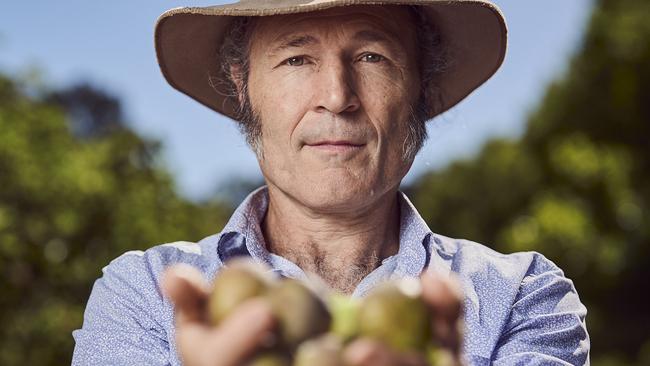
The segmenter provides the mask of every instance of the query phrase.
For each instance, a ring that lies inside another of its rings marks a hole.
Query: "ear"
[[[230,75],[231,79],[235,85],[238,101],[240,106],[242,106],[244,102],[244,78],[243,71],[241,65],[230,65]]]

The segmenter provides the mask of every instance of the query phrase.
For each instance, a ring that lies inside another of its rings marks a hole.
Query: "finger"
[[[164,295],[174,304],[177,326],[189,322],[203,322],[205,319],[206,309],[206,305],[209,294],[209,286],[197,269],[188,265],[174,265],[166,270],[163,275],[161,287]]]
[[[432,273],[424,273],[421,278],[423,286],[423,297],[432,309],[433,316],[432,325],[435,338],[443,347],[449,349],[453,355],[459,357],[462,340],[462,332],[463,328],[462,317],[462,292],[458,283],[454,278],[447,278],[436,275]]]
[[[187,327],[178,329],[177,340],[187,358],[197,357],[188,363],[199,365],[222,366],[232,366],[239,365],[258,348],[267,342],[274,325],[274,320],[270,306],[266,301],[255,299],[243,303],[232,315],[227,318],[217,327],[210,327],[193,324]]]
[[[359,339],[350,344],[344,351],[343,357],[346,365],[359,366],[427,366],[426,360],[423,356],[416,353],[402,353],[392,350],[391,348],[380,342],[367,339]]]
[[[425,300],[436,312],[436,313],[448,318],[458,318],[462,310],[462,302],[463,296],[459,283],[452,277],[443,277],[430,272],[425,272],[421,277],[423,292],[423,296]]]

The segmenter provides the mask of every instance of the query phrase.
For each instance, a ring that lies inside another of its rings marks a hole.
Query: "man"
[[[250,301],[217,328],[206,324],[203,317],[208,284],[227,260],[244,255],[265,263],[282,276],[304,279],[307,273],[314,273],[339,292],[361,297],[382,280],[421,276],[425,298],[437,315],[432,326],[436,337],[458,364],[588,364],[589,339],[585,327],[586,312],[573,286],[560,269],[537,253],[499,254],[479,244],[433,234],[398,187],[426,136],[425,121],[453,106],[491,76],[501,64],[505,51],[506,28],[498,8],[486,1],[420,1],[414,6],[386,0],[382,5],[352,5],[352,1],[249,1],[219,7],[173,9],[162,16],[156,28],[156,45],[161,69],[171,85],[207,106],[238,121],[259,162],[267,186],[255,191],[240,205],[222,232],[198,242],[162,245],[143,252],[129,252],[113,261],[95,284],[86,312],[83,328],[75,332],[75,364],[132,364],[239,365],[260,346],[275,323],[266,304]],[[413,355],[399,353],[363,338],[345,349],[345,360],[352,365],[423,365],[425,361]],[[193,266],[170,266],[179,263]]]

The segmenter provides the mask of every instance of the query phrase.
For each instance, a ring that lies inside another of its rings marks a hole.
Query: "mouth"
[[[348,141],[342,140],[337,141],[321,141],[305,145],[321,151],[334,152],[348,152],[360,150],[365,144],[356,143]]]

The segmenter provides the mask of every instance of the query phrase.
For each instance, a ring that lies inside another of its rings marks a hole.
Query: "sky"
[[[254,154],[248,148],[233,122],[202,106],[169,86],[160,73],[154,53],[153,32],[156,19],[167,9],[182,6],[207,6],[225,2],[164,0],[148,1],[26,0],[4,3],[0,18],[0,72],[16,76],[23,75],[35,69],[40,71],[46,85],[56,88],[87,81],[119,97],[123,103],[129,124],[142,135],[163,142],[163,159],[175,178],[179,190],[185,197],[196,200],[205,199],[224,189],[228,183],[239,180],[262,180]],[[444,167],[454,160],[468,158],[477,153],[486,141],[495,137],[517,137],[523,132],[527,115],[534,109],[549,83],[564,73],[570,58],[579,46],[594,0],[495,0],[507,19],[509,31],[508,50],[504,63],[495,76],[453,109],[428,123],[429,138],[403,182],[407,185],[427,171]]]

